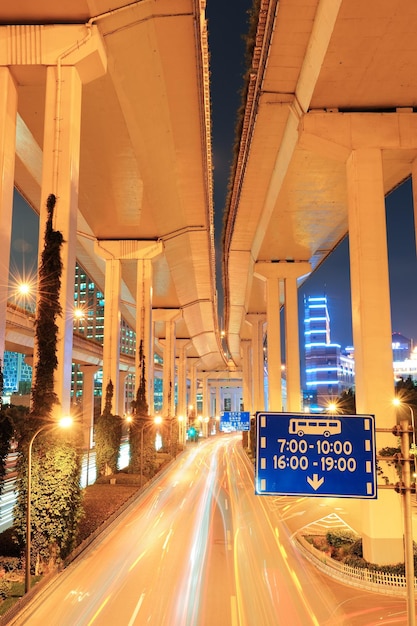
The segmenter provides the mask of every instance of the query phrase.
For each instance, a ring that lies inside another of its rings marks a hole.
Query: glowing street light
[[[45,424],[36,430],[29,443],[28,452],[27,481],[27,491],[26,514],[26,535],[25,558],[25,594],[30,590],[30,582],[31,546],[31,497],[32,451],[33,444],[37,436],[43,431],[51,427],[51,424]],[[62,428],[67,428],[71,426],[73,422],[72,418],[69,416],[67,417],[63,417],[56,425]]]
[[[75,308],[74,311],[74,318],[78,320],[80,320],[84,318],[84,311],[80,308]]]
[[[338,407],[336,403],[334,402],[330,402],[327,406],[327,412],[333,414],[339,413],[338,412]]]
[[[23,296],[30,294],[31,290],[31,288],[29,284],[27,283],[23,283],[18,286],[18,293]]]
[[[404,406],[408,408],[410,412],[412,429],[412,447],[416,446],[415,445],[415,426],[414,413],[412,407],[408,404],[400,399],[399,397],[395,397],[393,400],[393,404],[398,407],[400,406]]]
[[[85,308],[81,306],[75,306],[73,310],[74,326],[74,330],[78,331],[78,332],[83,334],[85,331],[85,327],[84,329],[86,318],[86,314],[87,312]]]
[[[14,282],[13,291],[15,304],[19,306],[32,312],[34,311],[35,301],[34,295],[36,292],[36,280],[30,276],[27,280],[18,278]]]

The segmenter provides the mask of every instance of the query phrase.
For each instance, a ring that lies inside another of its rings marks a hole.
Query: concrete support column
[[[181,444],[185,444],[186,434],[187,412],[187,348],[190,344],[189,340],[177,339],[176,341],[178,352],[178,376],[177,381],[178,395],[177,414],[179,425],[179,440]]]
[[[142,343],[143,363],[145,370],[146,396],[149,413],[153,412],[154,374],[154,342],[152,316],[152,260],[162,253],[162,244],[157,241],[123,240],[101,240],[95,244],[95,253],[109,261],[117,261],[125,263],[136,263],[137,274],[136,305],[136,355],[135,360],[136,390],[139,386],[142,374],[142,364],[140,360],[140,346]],[[121,347],[118,345],[118,354]]]
[[[285,308],[284,308],[285,322],[286,367],[287,385],[287,407],[288,411],[295,412],[301,411],[302,405],[302,400],[300,370],[299,332],[298,313],[298,301],[297,278],[293,277],[289,277],[285,279],[284,287],[285,297]]]
[[[395,410],[392,401],[394,394],[394,383],[392,365],[392,337],[384,194],[382,156],[378,148],[353,150],[347,162],[348,205],[353,337],[355,353],[356,413],[375,413],[377,428],[391,428],[396,422]],[[392,490],[383,490],[376,501],[363,501],[363,539],[364,555],[367,560],[378,563],[390,563],[403,560],[402,524],[400,512],[400,497]],[[377,433],[377,454],[382,447],[395,445],[395,438],[390,433]],[[384,474],[387,468],[383,462]]]
[[[245,411],[249,411],[251,415],[254,413],[252,387],[253,383],[252,380],[251,357],[251,343],[248,339],[241,342],[242,358],[242,375],[243,397]]]
[[[44,128],[42,182],[40,221],[40,235],[39,256],[44,248],[45,227],[47,219],[47,197],[53,193],[57,199],[54,211],[53,227],[62,233],[64,242],[61,248],[62,272],[59,299],[63,314],[57,318],[57,356],[58,364],[54,378],[54,390],[60,402],[60,406],[54,406],[56,417],[62,414],[68,414],[70,410],[71,375],[72,367],[74,286],[77,213],[78,202],[79,166],[82,82],[76,68],[72,66],[61,67],[49,66],[46,71],[45,115]],[[35,363],[38,357],[35,349]]]
[[[268,370],[268,411],[282,411],[282,394],[281,367],[282,363],[281,350],[280,306],[280,280],[276,278],[271,278],[266,281],[267,322]]]
[[[145,391],[149,414],[152,414],[154,405],[154,343],[152,309],[153,277],[153,269],[152,260],[159,256],[162,251],[162,242],[136,242],[134,254],[138,259],[137,264],[137,279],[136,302],[137,311],[136,320],[136,359],[135,363],[136,379],[136,390],[138,388],[142,374],[142,366],[139,352],[140,344],[142,341],[143,363],[145,370]]]
[[[270,411],[282,411],[282,393],[281,368],[282,362],[281,351],[280,304],[280,278],[276,276],[269,276],[267,271],[265,275],[262,271],[262,267],[266,265],[268,270],[275,269],[271,264],[259,263],[256,266],[256,273],[266,281],[266,299],[267,341],[268,369],[268,388],[267,409]]]
[[[234,396],[233,394],[234,400],[234,410],[236,411],[240,411],[241,409],[241,402],[242,394],[241,387],[239,387],[234,390]]]
[[[209,415],[209,387],[208,382],[209,374],[205,373],[202,377],[202,413],[203,417],[208,417]]]
[[[117,415],[123,417],[127,411],[126,400],[126,386],[125,384],[127,379],[128,373],[127,371],[123,371],[119,370],[119,398]]]
[[[220,414],[223,409],[221,401],[221,387],[219,386],[217,387],[216,388],[216,394],[215,398],[216,408],[216,416],[220,416]]]
[[[166,335],[164,351],[163,384],[163,416],[173,417],[175,414],[175,320],[171,319],[166,321]]]
[[[94,376],[99,369],[99,365],[81,364],[79,368],[83,376],[82,399],[82,417],[83,439],[84,444],[89,446],[91,449],[92,445],[94,418]]]
[[[104,324],[103,359],[103,378],[102,401],[102,410],[104,409],[107,386],[111,380],[113,386],[112,413],[116,414],[119,407],[119,382],[120,360],[120,337],[121,315],[120,311],[121,277],[121,262],[117,259],[106,259],[105,289]]]
[[[0,361],[4,366],[4,355],[6,324],[6,317],[8,294],[8,283],[10,250],[12,226],[12,217],[14,182],[16,137],[17,97],[16,86],[7,67],[0,67],[0,274],[3,278],[0,282]]]
[[[213,388],[210,384],[209,395],[209,414],[210,418],[215,419],[216,415],[216,388]]]
[[[246,316],[246,322],[251,325],[252,357],[253,387],[253,391],[254,411],[265,411],[264,381],[264,362],[263,339],[263,329],[265,321],[265,316],[260,314],[250,314]]]
[[[181,312],[175,308],[171,310],[156,310],[154,314],[156,321],[165,321],[165,334],[163,362],[163,397],[162,416],[172,418],[175,414],[175,360],[176,330],[175,326],[176,322],[181,316]]]
[[[299,334],[297,279],[311,272],[311,265],[307,262],[293,262],[281,261],[277,263],[257,262],[255,269],[255,274],[266,282],[267,320],[268,354],[269,410],[278,411],[283,411],[282,388],[282,373],[280,319],[281,296],[280,291],[280,281],[284,281],[284,292],[283,296],[284,308],[287,383],[287,410],[297,412],[301,410],[301,397]]]
[[[197,416],[197,400],[198,378],[197,370],[199,359],[193,358],[189,358],[188,361],[190,364],[190,388],[189,407],[192,407],[192,413],[195,419]],[[189,409],[189,414],[191,412]]]
[[[202,428],[203,436],[206,437],[208,436],[208,427],[210,414],[209,399],[210,397],[208,380],[209,374],[205,373],[202,377]]]
[[[178,365],[177,369],[178,373],[177,382],[177,389],[178,399],[176,412],[178,416],[187,416],[187,349],[191,342],[187,339],[176,339],[176,346],[178,358]]]
[[[46,72],[41,200],[40,209],[40,235],[39,256],[44,249],[44,234],[47,216],[46,202],[49,195],[54,194],[57,200],[54,212],[53,227],[62,233],[64,242],[61,249],[62,271],[59,299],[63,314],[57,320],[57,367],[54,378],[54,391],[61,402],[52,409],[56,417],[69,412],[72,368],[73,304],[77,211],[78,207],[79,161],[82,85],[104,74],[106,70],[106,56],[97,27],[88,28],[84,25],[61,25],[35,26],[28,30],[26,26],[16,26],[13,32],[6,31],[6,37],[13,37],[13,45],[27,52],[23,57],[24,65],[39,65],[41,56]],[[35,364],[38,357],[35,345]]]
[[[154,342],[152,318],[152,261],[149,259],[141,259],[137,261],[136,318],[136,348],[135,367],[136,377],[136,389],[138,389],[142,375],[142,365],[144,368],[145,390],[146,399],[148,406],[148,412],[152,414],[153,403],[152,399],[154,391],[154,351],[153,346]],[[142,349],[143,364],[140,361],[140,355]]]

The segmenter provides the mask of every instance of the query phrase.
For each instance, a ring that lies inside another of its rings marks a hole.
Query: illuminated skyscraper
[[[74,318],[74,331],[84,336],[88,339],[93,339],[103,345],[104,337],[104,318],[105,300],[104,295],[80,265],[76,262],[74,288],[74,310],[76,314]],[[134,356],[136,347],[136,334],[122,317],[120,331],[120,352],[127,355]],[[73,366],[72,398],[82,396],[82,376],[77,367]],[[125,383],[125,405],[127,409],[135,394],[134,379],[129,374]],[[100,369],[95,376],[95,396],[101,396],[102,390],[102,373]]]
[[[349,355],[342,354],[340,344],[331,343],[330,332],[330,321],[326,297],[314,297],[310,296],[304,299],[305,313],[304,325],[305,331],[305,362],[306,388],[308,395],[313,397],[318,405],[325,406],[331,399],[339,396],[342,391],[354,386],[354,361]]]

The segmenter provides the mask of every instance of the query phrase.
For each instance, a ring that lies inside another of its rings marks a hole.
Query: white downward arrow
[[[319,479],[318,474],[313,474],[313,478],[307,477],[307,481],[314,490],[316,490],[323,484],[325,479],[323,477]]]

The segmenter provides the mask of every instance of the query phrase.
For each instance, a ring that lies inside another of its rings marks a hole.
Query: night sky
[[[387,230],[391,299],[391,310],[392,330],[400,333],[410,339],[417,340],[417,291],[414,287],[417,275],[417,267],[411,180],[409,179],[386,197]],[[304,295],[327,295],[331,327],[331,341],[342,346],[352,345],[349,254],[348,238],[346,238],[321,266],[304,284],[299,290],[300,310]]]
[[[243,86],[245,45],[243,37],[248,31],[248,13],[253,0],[207,0],[207,13],[210,52],[214,183],[215,228],[218,275],[221,269],[221,238],[223,213],[226,202],[228,180],[233,157],[233,146],[237,111],[241,103],[240,93]],[[386,198],[392,313],[392,329],[413,340],[417,340],[417,291],[414,287],[417,275],[417,268],[411,182],[407,181]],[[352,344],[348,239],[346,238],[313,275],[300,287],[299,296],[301,317],[300,336],[302,341],[303,295],[326,295],[328,299],[332,342],[339,343],[344,347]],[[28,275],[33,269],[36,257],[38,234],[38,217],[25,204],[16,192],[13,222],[13,238],[11,256],[11,275],[24,271]],[[221,300],[221,281],[219,281],[219,296]]]

